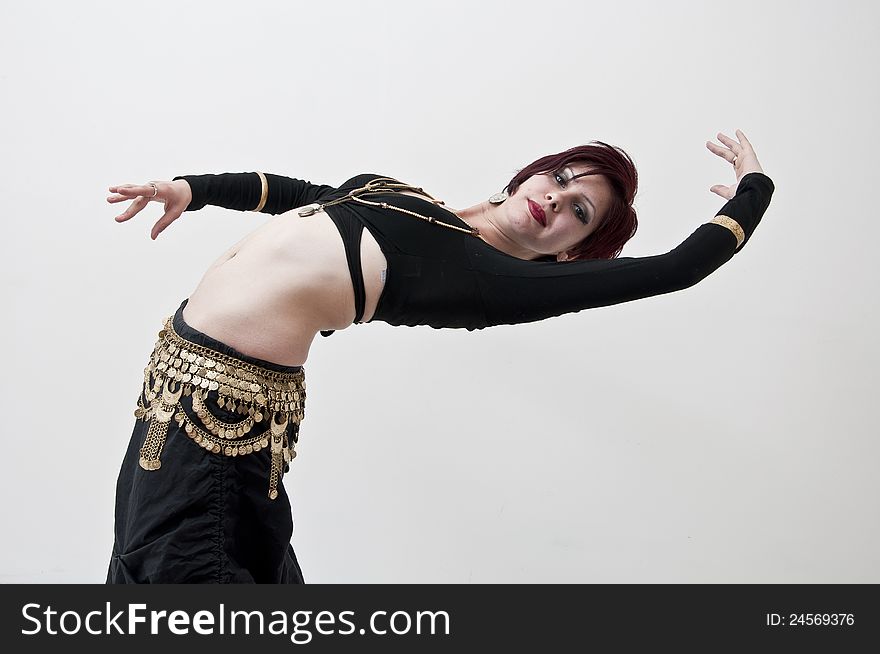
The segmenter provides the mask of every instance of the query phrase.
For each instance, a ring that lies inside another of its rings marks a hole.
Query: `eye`
[[[585,224],[589,224],[588,223],[585,210],[579,205],[575,204],[574,207],[574,212],[579,221]],[[566,188],[567,180],[558,172],[554,172],[554,177],[557,182],[561,188]]]

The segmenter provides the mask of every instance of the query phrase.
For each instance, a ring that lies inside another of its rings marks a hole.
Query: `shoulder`
[[[345,189],[346,191],[366,185],[370,181],[380,178],[387,178],[390,176],[376,173],[362,173],[350,178],[337,188],[340,190]]]

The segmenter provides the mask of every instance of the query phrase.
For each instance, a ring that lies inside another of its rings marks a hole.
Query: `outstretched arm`
[[[484,263],[484,274],[480,276],[486,318],[489,325],[530,322],[592,308],[611,305],[685,289],[699,282],[732,258],[748,242],[769,205],[775,187],[771,179],[763,173],[752,148],[743,134],[738,130],[739,143],[719,134],[719,140],[728,145],[727,149],[712,145],[709,149],[733,164],[738,180],[733,186],[716,185],[710,190],[729,200],[712,220],[700,226],[683,242],[668,253],[648,257],[582,260],[562,263],[550,262],[519,262],[507,258]]]
[[[110,187],[110,192],[116,194],[107,198],[111,204],[133,199],[132,203],[123,213],[116,217],[117,222],[125,222],[142,210],[151,201],[163,202],[165,211],[151,231],[152,240],[184,212],[198,210],[209,204],[239,211],[257,211],[274,215],[317,201],[335,190],[333,186],[315,184],[294,178],[253,172],[177,176],[171,181],[159,181],[141,185],[128,184]]]

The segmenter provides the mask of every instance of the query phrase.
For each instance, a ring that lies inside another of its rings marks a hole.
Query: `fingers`
[[[745,135],[741,130],[737,129],[736,134],[743,148],[745,148],[753,151],[754,150],[752,145]]]
[[[149,199],[142,197],[137,197],[128,208],[128,209],[114,219],[118,222],[123,222],[128,220],[139,212],[149,203]],[[129,198],[121,198],[125,200]]]
[[[739,155],[742,149],[740,144],[736,141],[719,132],[717,136],[718,140],[727,146],[735,155]]]
[[[731,190],[730,187],[722,185],[715,185],[710,188],[710,191],[715,193],[726,200],[730,200],[734,195]]]
[[[713,143],[709,141],[707,141],[706,145],[708,149],[717,155],[723,158],[732,164],[734,160],[736,155],[730,149],[724,148]]]
[[[158,185],[156,189],[149,185],[141,185],[123,184],[125,185],[111,186],[108,190],[112,193],[116,193],[117,195],[108,197],[107,201],[111,203],[119,202],[125,200],[134,198],[140,196],[149,199],[159,199]]]
[[[168,213],[166,212],[155,224],[151,232],[151,239],[155,240],[160,233],[169,225],[180,216],[180,213]]]

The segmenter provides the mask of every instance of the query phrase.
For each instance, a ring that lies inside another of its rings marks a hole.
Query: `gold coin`
[[[274,490],[274,489],[269,492],[269,498],[273,500],[277,498],[278,494],[277,490]]]

